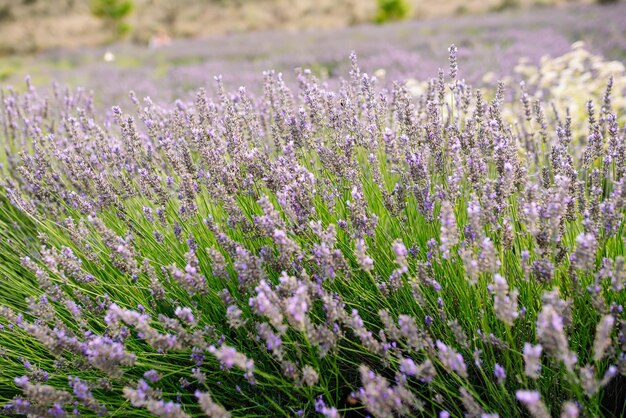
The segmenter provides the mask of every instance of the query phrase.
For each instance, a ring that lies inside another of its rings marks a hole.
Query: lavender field
[[[333,417],[609,417],[626,415],[626,125],[626,3],[609,6],[586,6],[350,28],[328,32],[243,34],[211,39],[179,41],[155,51],[126,44],[76,51],[50,51],[14,62],[1,85],[0,126],[0,415],[38,417],[93,416],[142,417],[316,416]]]

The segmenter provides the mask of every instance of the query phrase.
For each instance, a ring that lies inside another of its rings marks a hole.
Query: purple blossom
[[[541,369],[540,359],[543,348],[541,345],[533,345],[527,342],[525,342],[523,350],[523,355],[525,363],[525,375],[531,378],[535,379],[539,378]]]
[[[418,373],[418,369],[416,365],[412,359],[408,358],[403,358],[400,362],[400,367],[399,367],[401,372],[410,376],[414,376]]]
[[[506,372],[505,370],[500,364],[496,363],[494,367],[494,376],[498,382],[499,384],[503,384],[505,382],[506,378]]]
[[[536,391],[522,390],[517,390],[516,393],[516,397],[529,411],[534,418],[549,418],[550,415],[545,405],[541,399],[540,393]]]
[[[191,309],[187,307],[182,308],[180,307],[176,307],[175,311],[175,315],[182,321],[188,324],[193,324],[195,323],[195,319]]]
[[[327,418],[339,418],[340,416],[338,410],[334,407],[330,407],[326,405],[326,404],[320,395],[315,402],[315,410],[322,415]]]
[[[152,383],[154,383],[160,380],[160,376],[158,372],[156,370],[152,369],[147,371],[143,374],[143,376],[144,378]]]
[[[459,376],[463,377],[467,377],[467,368],[464,360],[461,354],[457,352],[442,342],[438,340],[435,343],[438,350],[438,356],[443,365],[447,368],[452,372],[456,372]]]
[[[20,376],[22,377],[18,377],[14,378],[14,383],[18,386],[22,387],[28,384],[29,382],[29,380],[27,376]]]

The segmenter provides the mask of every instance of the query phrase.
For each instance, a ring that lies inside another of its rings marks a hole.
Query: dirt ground
[[[273,29],[297,30],[302,29],[343,27],[371,21],[376,12],[376,0],[134,0],[135,8],[128,21],[132,28],[127,37],[131,41],[144,44],[170,38],[208,36],[236,32]],[[0,0],[0,55],[31,53],[52,48],[71,48],[100,45],[114,40],[111,28],[90,13],[89,0]],[[411,18],[416,19],[491,11],[518,7],[522,8],[587,3],[592,0],[409,0],[412,6]]]

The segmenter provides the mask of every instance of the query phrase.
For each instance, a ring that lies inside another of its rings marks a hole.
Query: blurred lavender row
[[[133,89],[139,97],[149,96],[156,100],[190,99],[198,87],[213,89],[213,77],[221,74],[226,88],[233,89],[243,85],[252,90],[262,85],[263,71],[270,69],[284,72],[287,84],[293,85],[296,79],[293,68],[307,67],[334,88],[339,77],[347,72],[349,66],[348,51],[353,50],[358,54],[363,71],[377,75],[383,87],[390,87],[391,80],[424,80],[433,75],[446,61],[444,46],[454,42],[461,47],[460,64],[464,67],[463,75],[469,83],[477,85],[488,70],[497,78],[511,73],[521,57],[536,65],[544,55],[559,56],[568,51],[573,42],[583,40],[590,52],[602,55],[609,59],[625,61],[626,3],[609,6],[588,5],[556,9],[538,8],[524,12],[518,11],[480,16],[465,16],[401,23],[384,26],[366,25],[338,30],[297,33],[273,32],[238,34],[206,39],[180,40],[156,50],[129,44],[122,44],[107,48],[49,51],[39,55],[7,77],[6,84],[21,85],[25,75],[30,72],[36,85],[45,85],[54,80],[64,85],[81,86],[93,90],[101,106],[127,102],[127,92]]]

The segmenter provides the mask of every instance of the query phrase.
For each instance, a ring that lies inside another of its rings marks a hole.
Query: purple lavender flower
[[[614,315],[605,315],[600,321],[597,326],[596,331],[593,348],[594,357],[593,357],[596,362],[600,361],[604,358],[606,350],[610,347],[612,342],[610,334],[611,334],[615,321]]]
[[[192,325],[195,323],[195,319],[191,309],[187,307],[182,308],[180,307],[176,307],[175,311],[175,315],[184,322],[188,324]]]
[[[320,394],[320,396],[315,400],[315,410],[326,418],[339,418],[340,416],[339,412],[335,407],[331,407],[327,406]]]
[[[158,372],[156,370],[152,369],[147,371],[146,371],[143,376],[145,379],[152,383],[154,383],[160,380],[160,376]]]
[[[543,348],[541,345],[533,345],[527,342],[525,342],[523,350],[523,355],[525,363],[525,375],[531,378],[535,379],[539,378],[541,369],[540,359]]]
[[[24,375],[24,376],[14,378],[14,382],[17,386],[21,387],[26,386],[29,382],[29,381],[28,377]]]
[[[545,405],[541,399],[541,395],[537,391],[519,390],[516,393],[516,397],[529,411],[534,418],[549,418],[550,415]]]
[[[504,322],[507,325],[512,326],[514,321],[518,318],[519,314],[517,307],[517,298],[519,294],[516,290],[509,292],[509,287],[506,279],[498,274],[494,274],[494,281],[493,289],[494,299],[494,308],[497,318]]]
[[[458,229],[452,205],[449,201],[442,202],[440,217],[441,224],[440,233],[440,238],[441,242],[440,249],[442,254],[442,258],[446,259],[450,259],[450,251],[452,247],[458,243],[459,238]]]
[[[567,338],[564,331],[564,327],[563,318],[551,304],[546,304],[542,309],[537,318],[537,335],[544,348],[554,356],[562,361],[570,371],[578,360],[575,354],[569,350]]]
[[[442,342],[438,340],[435,343],[438,350],[438,356],[443,365],[450,371],[455,372],[460,376],[466,378],[467,376],[467,368],[464,360],[461,354],[457,352]]]
[[[401,372],[410,376],[415,376],[417,373],[418,369],[416,365],[412,359],[408,358],[403,358],[400,362],[400,366],[399,368]]]
[[[494,376],[498,382],[500,384],[504,384],[504,383],[506,379],[506,372],[505,370],[500,364],[496,363],[494,367]]]

